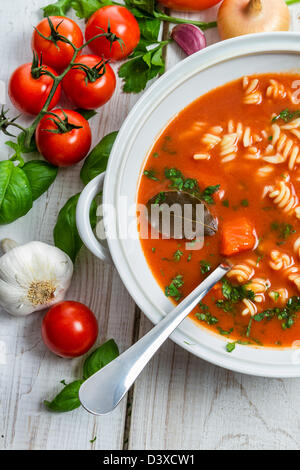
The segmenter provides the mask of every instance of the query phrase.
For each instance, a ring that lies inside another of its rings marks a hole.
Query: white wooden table
[[[57,358],[46,349],[41,339],[40,330],[42,316],[38,313],[25,318],[14,318],[0,311],[0,344],[5,345],[6,353],[0,362],[0,449],[169,449],[300,449],[300,379],[287,380],[256,378],[227,371],[200,360],[168,341],[139,378],[129,396],[109,417],[95,417],[81,409],[62,414],[49,413],[42,404],[43,399],[52,397],[61,389],[60,380],[70,381],[80,376],[82,359],[71,361]],[[67,298],[81,301],[90,306],[99,319],[100,333],[99,342],[114,337],[122,352],[151,328],[151,324],[133,303],[114,268],[105,265],[83,249],[76,264],[75,275]],[[0,80],[6,81],[15,67],[31,59],[30,40],[32,28],[41,17],[39,8],[47,4],[48,0],[0,0],[0,34],[1,56]],[[11,225],[0,227],[0,238],[10,237],[21,243],[38,239],[52,244],[52,231],[59,210],[68,198],[82,189],[79,177],[79,167],[60,171],[59,176],[46,195],[38,200],[29,214]],[[120,84],[113,98],[92,121],[94,143],[109,132],[118,129],[139,96],[121,94]],[[170,46],[167,55],[168,68],[184,56],[175,46]],[[300,4],[293,7],[293,29],[300,29]],[[207,31],[209,44],[218,40],[217,31]],[[202,15],[203,19],[215,19],[216,8]],[[9,156],[8,148],[1,144],[0,160]]]

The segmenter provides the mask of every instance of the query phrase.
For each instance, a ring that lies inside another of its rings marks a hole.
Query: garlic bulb
[[[24,316],[36,311],[41,310],[59,302],[64,299],[67,290],[70,284],[73,272],[73,264],[68,255],[56,247],[41,242],[33,241],[22,246],[18,246],[11,240],[6,239],[2,241],[2,248],[5,253],[0,259],[0,305],[9,313],[16,316]]]

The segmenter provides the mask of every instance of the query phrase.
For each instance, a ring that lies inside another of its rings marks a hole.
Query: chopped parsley
[[[196,313],[195,315],[199,320],[204,322],[208,324],[209,325],[215,325],[217,322],[218,324],[218,319],[216,317],[212,316],[210,312],[205,313],[203,312],[201,313]]]
[[[212,195],[220,189],[220,185],[216,185],[212,186],[208,186],[207,188],[205,188],[201,195],[201,199],[205,201],[208,204],[214,204],[214,200],[212,196]]]
[[[204,274],[208,273],[211,269],[211,264],[204,260],[201,260],[200,263],[201,269],[201,273]]]
[[[243,345],[251,345],[251,342],[247,341],[244,341],[238,340],[233,342],[227,343],[226,348],[227,352],[231,353],[231,352],[235,350],[236,344]]]
[[[248,207],[249,205],[249,201],[246,199],[241,200],[241,203],[240,203],[242,207]]]
[[[155,253],[156,252],[156,248],[154,247],[152,247],[152,252]]]
[[[150,179],[155,181],[159,181],[159,180],[156,176],[156,174],[154,170],[144,170],[144,176],[145,176]]]
[[[192,258],[192,254],[189,254],[187,258],[187,262],[190,262]]]
[[[160,192],[156,197],[154,203],[155,206],[162,204],[166,200],[166,196],[165,192]]]
[[[226,346],[226,350],[229,354],[230,353],[235,350],[236,344],[236,342],[230,342],[229,343],[228,342]]]
[[[170,284],[170,285],[165,287],[165,295],[168,297],[172,297],[175,299],[173,300],[179,301],[182,296],[182,294],[179,290],[184,284],[183,277],[182,275],[178,275],[174,278],[173,278]]]
[[[293,111],[288,110],[290,109],[284,109],[277,115],[272,119],[272,122],[274,122],[278,120],[278,119],[282,119],[283,121],[287,123],[288,122],[295,118],[300,117],[300,112],[299,110]]]
[[[227,199],[222,201],[222,205],[225,207],[229,207],[229,200]]]
[[[253,322],[253,318],[251,316],[246,332],[246,337],[249,338],[250,336],[252,325]]]
[[[208,204],[214,204],[213,194],[219,190],[220,185],[209,186],[202,191],[200,189],[198,183],[196,179],[189,178],[185,178],[181,171],[175,168],[166,168],[165,171],[165,178],[171,181],[170,187],[179,191],[186,191],[202,200]]]
[[[217,328],[220,334],[220,335],[227,336],[231,334],[234,330],[235,329],[231,328],[227,331],[222,329],[222,328],[218,326]]]
[[[254,292],[246,288],[248,287],[244,285],[240,286],[236,286],[232,285],[228,279],[222,279],[222,293],[226,300],[218,300],[216,303],[217,307],[222,309],[226,312],[231,312],[234,308],[234,304],[238,303],[244,299],[254,299]]]
[[[287,223],[280,223],[276,221],[271,223],[271,230],[277,232],[278,236],[278,237],[281,241],[276,243],[278,244],[276,245],[280,245],[284,243],[292,234],[296,233],[296,231],[292,225]]]
[[[300,297],[295,296],[290,298],[289,298],[286,304],[283,308],[276,307],[272,309],[268,309],[264,311],[257,314],[253,317],[255,321],[259,322],[263,320],[270,320],[276,317],[280,321],[283,329],[285,330],[290,328],[294,325],[294,321],[296,317],[296,313],[300,310]]]
[[[183,256],[183,252],[182,251],[178,249],[173,255],[173,258],[175,262],[179,262],[180,261],[182,256]]]

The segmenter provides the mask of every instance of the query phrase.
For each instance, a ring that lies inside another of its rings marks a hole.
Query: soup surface
[[[145,162],[138,194],[138,203],[145,204],[156,195],[164,196],[167,191],[173,190],[189,192],[204,200],[211,214],[219,220],[217,233],[206,237],[202,249],[192,249],[193,242],[171,239],[140,239],[145,256],[155,277],[167,296],[177,302],[187,295],[226,257],[233,266],[226,279],[213,289],[191,315],[195,321],[221,335],[244,344],[271,346],[289,346],[300,338],[300,296],[300,237],[298,233],[300,218],[300,203],[297,196],[300,192],[300,109],[296,99],[300,99],[298,76],[286,74],[266,74],[242,78],[212,91],[198,99],[177,115],[158,138]],[[234,347],[232,342],[226,349],[230,352]]]

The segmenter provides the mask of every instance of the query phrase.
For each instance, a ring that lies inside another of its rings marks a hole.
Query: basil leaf
[[[117,345],[113,339],[111,339],[99,347],[85,360],[83,368],[83,375],[84,379],[88,378],[95,373],[105,366],[117,357],[119,356],[119,350]]]
[[[82,240],[80,239],[76,224],[76,208],[80,193],[71,197],[59,212],[57,221],[53,231],[55,245],[69,255],[72,261],[75,262],[76,257],[83,244]],[[90,219],[92,228],[95,228],[96,224],[96,214],[97,206],[94,200],[91,206]]]
[[[35,200],[39,198],[43,193],[47,191],[56,178],[58,172],[58,168],[44,161],[33,160],[26,163],[25,164],[22,169],[26,174],[30,184],[32,192],[32,199]]]
[[[55,15],[61,16],[65,16],[69,9],[71,8],[72,0],[58,0],[54,3],[46,6],[42,8],[42,9],[44,13],[44,17],[49,16],[57,16]]]
[[[104,137],[95,147],[87,157],[81,170],[80,176],[84,184],[88,183],[94,178],[106,170],[107,164],[110,154],[112,148],[118,133],[119,132],[112,132]]]
[[[20,168],[15,166],[10,160],[0,162],[0,225],[10,223],[27,213],[32,208],[32,193],[29,181],[24,171]]]
[[[80,387],[84,381],[82,380],[77,380],[65,386],[59,394],[50,402],[45,400],[44,403],[50,410],[58,412],[66,412],[71,411],[81,406],[79,399],[79,391]]]
[[[90,110],[78,108],[75,111],[82,115],[86,120],[88,120],[95,116],[98,113],[94,110]]]

